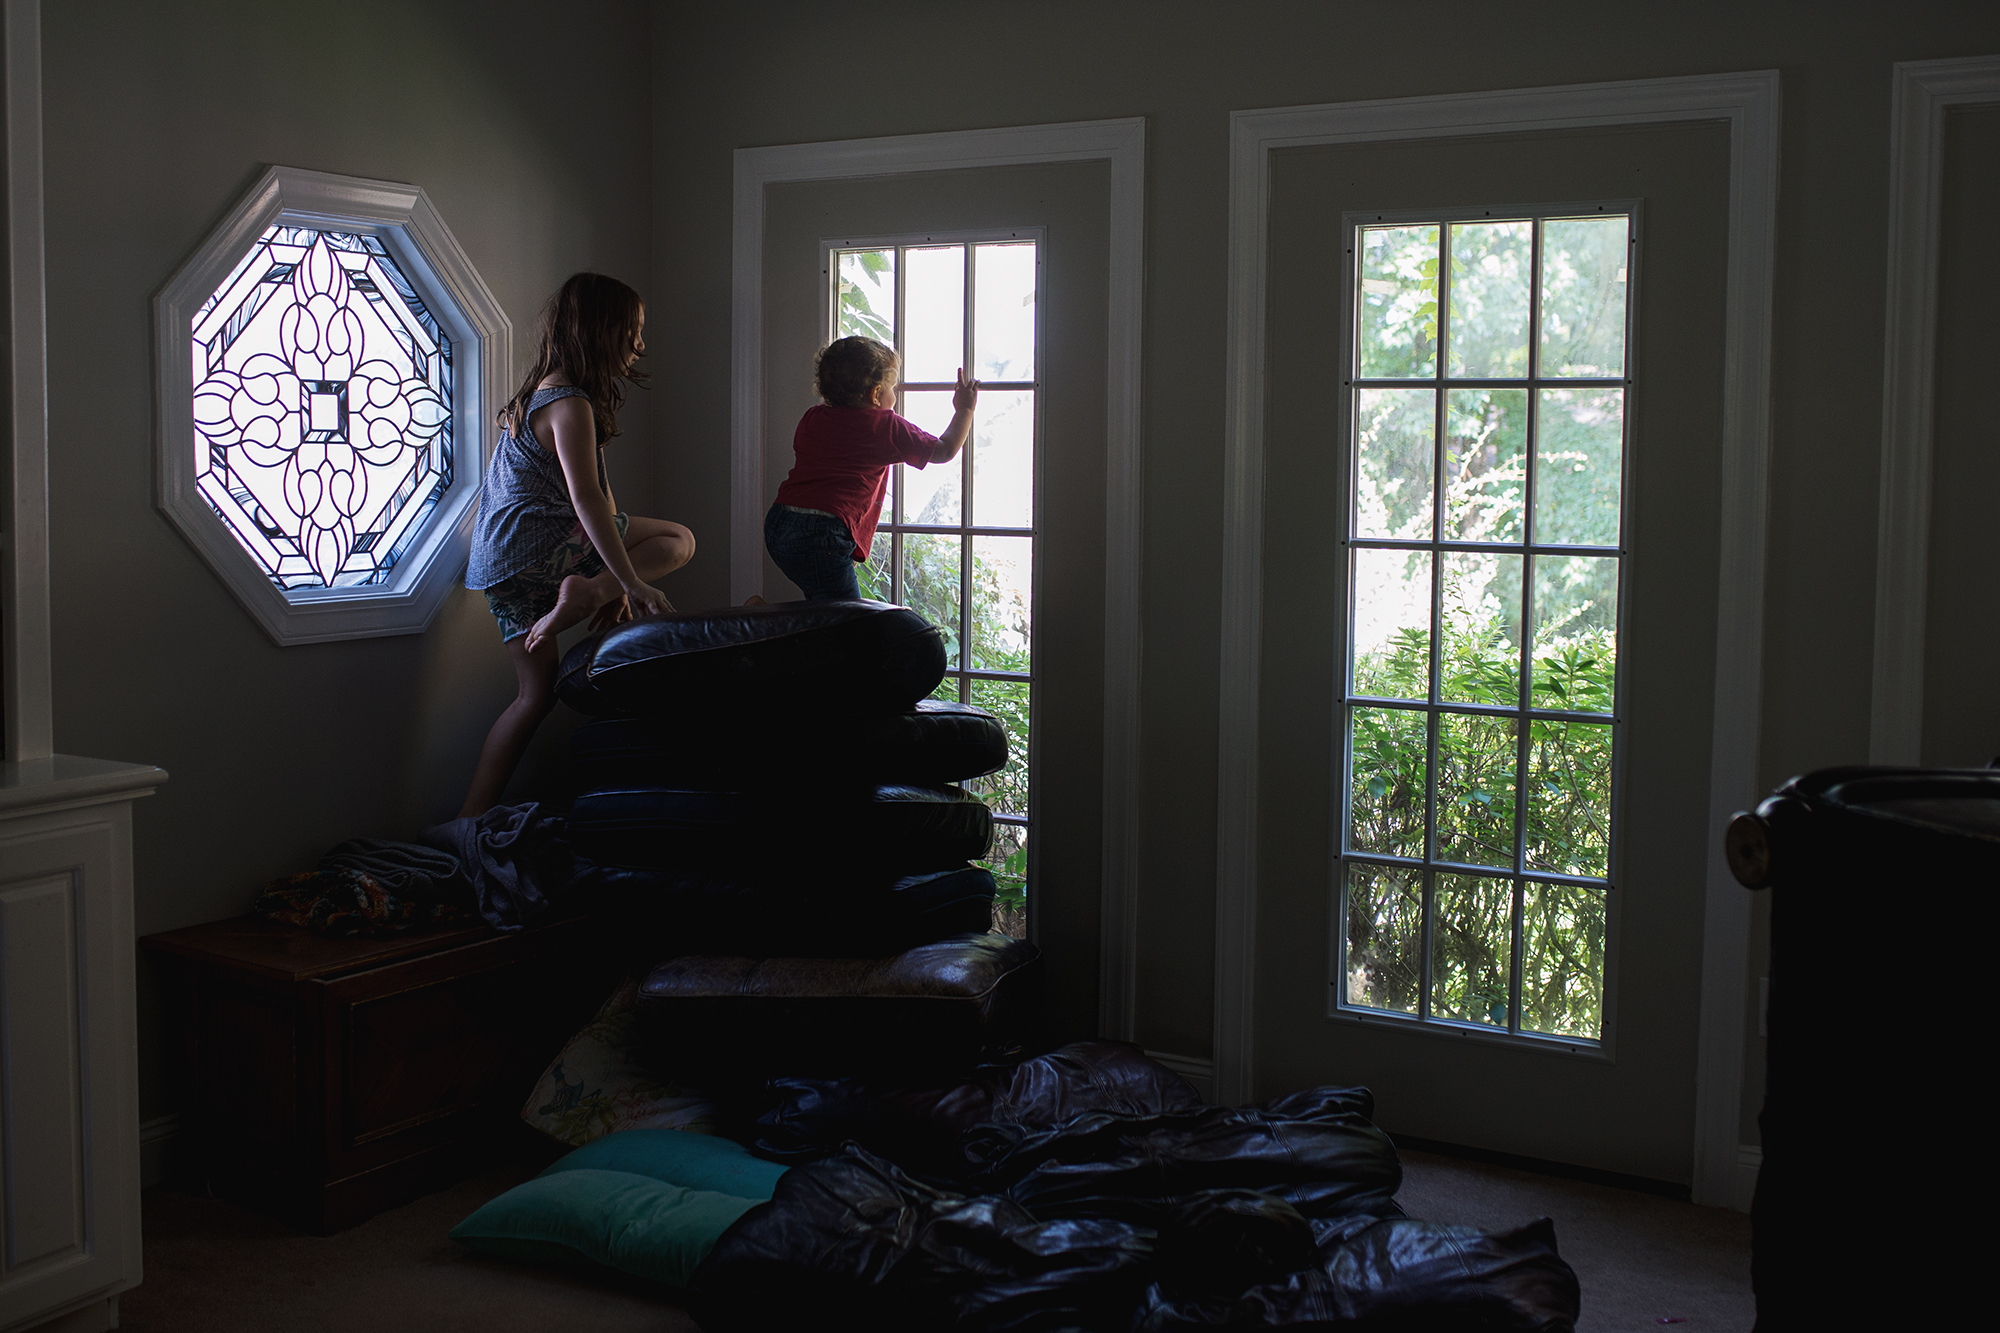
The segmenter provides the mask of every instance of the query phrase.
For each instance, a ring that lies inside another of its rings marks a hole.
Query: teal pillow
[[[504,1258],[550,1263],[581,1258],[665,1284],[682,1288],[725,1230],[760,1200],[689,1188],[629,1172],[585,1168],[555,1171],[529,1181],[487,1203],[453,1229],[450,1236],[468,1246]]]
[[[719,1136],[672,1129],[633,1129],[607,1134],[568,1154],[541,1173],[545,1177],[565,1171],[595,1170],[631,1173],[695,1190],[710,1191],[755,1200],[768,1200],[787,1168],[758,1159],[739,1143]]]

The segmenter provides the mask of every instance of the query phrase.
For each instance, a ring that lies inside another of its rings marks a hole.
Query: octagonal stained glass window
[[[385,582],[452,485],[453,343],[378,236],[279,225],[270,227],[192,318],[194,481],[207,504],[280,591],[357,587]]]

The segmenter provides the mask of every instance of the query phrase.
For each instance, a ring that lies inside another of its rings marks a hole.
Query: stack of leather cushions
[[[968,1058],[1034,1002],[1040,956],[1032,946],[987,933],[995,884],[986,869],[967,864],[989,850],[993,819],[983,802],[954,783],[999,770],[1008,758],[1005,728],[986,711],[927,698],[945,673],[943,636],[916,611],[867,600],[770,605],[633,620],[576,647],[563,662],[557,687],[563,700],[598,719],[575,732],[572,761],[580,792],[569,825],[576,852],[595,864],[599,889],[662,960],[640,989],[639,1024],[672,1053],[833,1067],[881,1059]]]

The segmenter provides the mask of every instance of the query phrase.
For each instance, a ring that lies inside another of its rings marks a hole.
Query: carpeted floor
[[[1558,1249],[1578,1274],[1583,1299],[1578,1333],[1616,1333],[1671,1324],[1682,1330],[1713,1330],[1748,1333],[1756,1319],[1750,1284],[1750,1220],[1747,1215],[1646,1194],[1404,1150],[1405,1181],[1397,1199],[1411,1216],[1502,1231],[1544,1214],[1555,1220]]]
[[[121,1327],[139,1333],[544,1333],[588,1328],[595,1333],[678,1333],[698,1327],[655,1287],[605,1274],[528,1268],[480,1258],[446,1238],[449,1227],[490,1198],[534,1174],[546,1158],[526,1156],[332,1237],[309,1237],[232,1205],[161,1188],[145,1195],[145,1282],[121,1299]],[[1543,1214],[1554,1217],[1561,1251],[1579,1273],[1583,1291],[1582,1333],[1637,1330],[1676,1320],[1684,1330],[1749,1330],[1755,1318],[1748,1277],[1749,1218],[1652,1196],[1407,1151],[1401,1203],[1414,1216],[1502,1230]]]

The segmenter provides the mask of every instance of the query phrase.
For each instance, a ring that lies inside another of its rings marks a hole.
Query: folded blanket
[[[378,881],[357,870],[305,871],[272,881],[259,896],[252,909],[259,915],[333,936],[397,934],[418,927],[470,920],[469,912],[450,904],[396,895]]]
[[[456,856],[424,844],[358,837],[338,844],[321,858],[320,871],[348,870],[361,872],[397,896],[436,901],[447,901],[470,907],[470,885]]]

